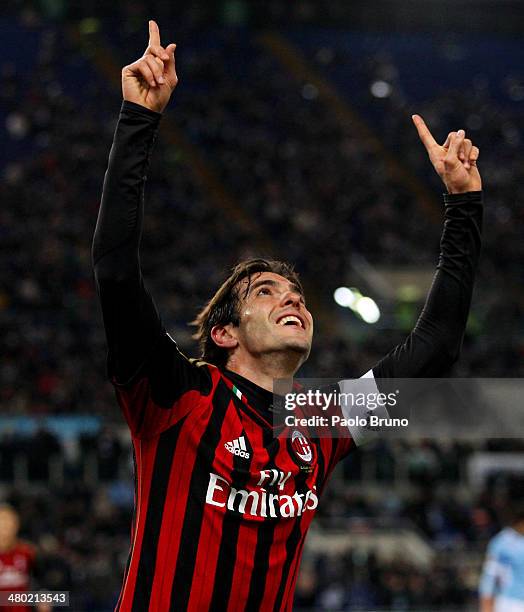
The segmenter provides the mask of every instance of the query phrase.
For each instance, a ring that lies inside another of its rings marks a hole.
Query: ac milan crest
[[[307,463],[310,463],[313,457],[312,448],[307,438],[298,430],[294,430],[292,434],[291,441],[291,446],[296,455],[303,461]]]

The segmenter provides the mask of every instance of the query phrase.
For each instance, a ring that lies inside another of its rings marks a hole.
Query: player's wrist
[[[158,120],[162,117],[162,113],[154,110],[135,101],[124,98],[121,107],[121,111],[129,111],[149,118]]]
[[[465,194],[466,193],[479,192],[482,190],[482,186],[479,184],[475,184],[462,187],[455,187],[451,185],[446,185],[447,190],[448,194],[455,195]]]
[[[482,199],[483,193],[480,189],[475,191],[471,191],[458,193],[443,193],[444,204],[449,205],[469,203],[475,205],[482,204]]]

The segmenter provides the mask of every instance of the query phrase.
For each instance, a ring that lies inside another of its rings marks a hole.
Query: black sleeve
[[[139,248],[144,208],[144,190],[149,160],[161,115],[136,104],[128,102],[123,102],[110,154],[108,167],[104,180],[102,198],[92,246],[92,257],[97,289],[100,298],[109,351],[108,356],[108,377],[118,384],[125,384],[134,378],[152,352],[153,348],[165,332],[153,301],[144,284],[140,269]]]
[[[445,222],[440,244],[440,257],[435,276],[424,307],[415,327],[404,342],[396,347],[372,369],[375,378],[389,378],[440,377],[446,373],[459,356],[471,301],[475,273],[480,253],[482,221],[482,192],[470,192],[465,194],[445,195]]]

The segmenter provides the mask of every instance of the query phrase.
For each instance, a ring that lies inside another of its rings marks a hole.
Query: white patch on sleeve
[[[386,418],[389,416],[385,406],[376,405],[372,400],[379,392],[372,369],[358,379],[348,379],[339,381],[340,394],[340,406],[344,417],[353,424],[347,425],[351,435],[356,445],[360,446],[378,437],[378,428],[372,428],[369,422],[370,415],[375,415],[381,418]],[[358,401],[354,401],[358,397]]]

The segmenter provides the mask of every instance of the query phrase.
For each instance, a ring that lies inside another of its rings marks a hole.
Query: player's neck
[[[227,365],[227,369],[243,377],[264,389],[268,391],[273,392],[274,381],[278,379],[287,379],[292,380],[295,373],[300,365],[300,361],[295,358],[270,354],[272,355],[265,355],[255,358],[238,358],[232,356]]]
[[[8,539],[0,541],[0,553],[4,553],[8,552],[14,548],[16,544],[17,540],[15,539],[11,539],[7,540]]]

